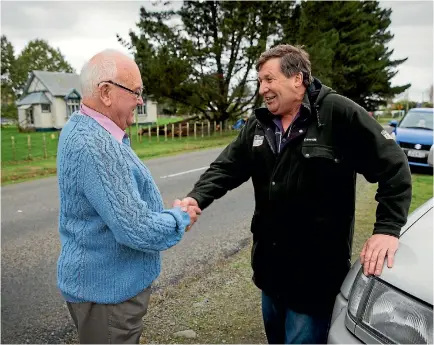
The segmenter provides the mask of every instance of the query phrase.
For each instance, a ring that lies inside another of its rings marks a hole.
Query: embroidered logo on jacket
[[[382,130],[381,133],[386,139],[392,139],[393,141],[393,138],[386,130]]]
[[[261,146],[263,144],[264,136],[256,135],[254,137],[253,143],[253,147],[257,146]]]

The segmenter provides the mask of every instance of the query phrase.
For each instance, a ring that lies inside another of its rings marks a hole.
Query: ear
[[[111,97],[111,92],[110,88],[108,84],[103,84],[99,86],[99,95],[100,99],[105,106],[110,106],[112,102]]]
[[[295,86],[298,87],[302,86],[303,84],[303,75],[301,72],[295,75]]]

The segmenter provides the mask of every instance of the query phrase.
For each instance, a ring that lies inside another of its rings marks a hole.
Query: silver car
[[[389,344],[393,343],[402,344],[433,344],[433,233],[434,199],[430,199],[411,214],[401,232],[400,245],[395,257],[394,266],[390,269],[385,266],[380,277],[365,276],[359,260],[354,264],[343,283],[339,294],[336,298],[328,340],[330,344],[371,344],[378,343]]]

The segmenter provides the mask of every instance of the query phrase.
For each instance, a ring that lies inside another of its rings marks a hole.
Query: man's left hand
[[[364,268],[364,273],[366,276],[375,274],[377,276],[381,275],[385,258],[387,255],[387,265],[389,269],[393,266],[394,258],[396,252],[398,248],[399,239],[393,236],[389,235],[379,234],[375,234],[368,239],[364,245],[360,255],[360,261]]]

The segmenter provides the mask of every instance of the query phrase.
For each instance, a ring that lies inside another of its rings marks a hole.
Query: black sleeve
[[[214,200],[222,197],[229,191],[239,186],[251,177],[251,156],[250,152],[252,140],[249,141],[249,137],[248,133],[254,133],[255,122],[251,117],[235,140],[228,145],[204,173],[200,177],[193,189],[187,196],[196,199],[200,208],[204,209],[210,205]]]
[[[411,174],[406,156],[403,151],[395,141],[381,125],[362,108],[358,106],[350,111],[351,121],[350,126],[351,155],[357,172],[361,174],[371,183],[378,183],[378,187],[375,199],[378,203],[376,214],[376,219],[373,234],[386,234],[398,237],[401,229],[406,223],[411,200],[412,191]]]

